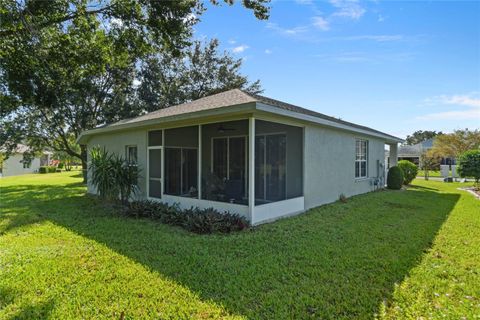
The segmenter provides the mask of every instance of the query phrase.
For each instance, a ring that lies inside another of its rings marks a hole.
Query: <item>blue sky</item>
[[[344,1],[274,0],[271,4],[271,13],[268,21],[256,20],[251,11],[242,8],[240,4],[211,7],[200,17],[201,21],[195,28],[197,38],[219,38],[223,49],[244,60],[243,71],[252,80],[260,79],[264,90],[264,95],[387,132],[402,137],[416,130],[440,130],[447,132],[462,128],[480,128],[480,1],[469,2],[461,1]]]

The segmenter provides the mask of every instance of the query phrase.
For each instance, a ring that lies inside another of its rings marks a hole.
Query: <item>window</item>
[[[137,146],[126,146],[126,160],[128,164],[133,165],[137,165],[138,158],[137,157]]]
[[[198,184],[197,161],[198,163],[197,149],[189,148],[185,148],[165,147],[165,194],[182,196],[187,197],[197,197],[198,193]]]
[[[358,139],[357,138],[356,143],[355,170],[355,178],[363,178],[367,177],[368,172],[367,168],[368,156],[368,141],[366,140]]]
[[[270,202],[284,200],[286,199],[286,134],[271,134],[269,135],[257,135],[255,143],[255,179],[256,183],[255,188],[255,198],[261,202]]]

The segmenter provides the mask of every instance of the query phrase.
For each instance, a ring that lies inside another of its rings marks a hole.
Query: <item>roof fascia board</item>
[[[257,102],[256,110],[263,111],[280,115],[287,117],[309,122],[325,126],[332,127],[343,130],[359,133],[384,139],[386,142],[393,143],[400,143],[404,141],[399,138],[392,137],[385,134],[376,133],[371,131],[353,127],[348,125],[335,122],[317,117],[303,114],[296,112],[283,109],[260,102]]]
[[[177,122],[193,120],[200,118],[211,117],[220,117],[223,115],[233,116],[245,113],[253,112],[255,109],[255,101],[243,104],[235,105],[205,110],[158,118],[135,122],[115,125],[100,128],[96,128],[85,131],[83,131],[77,139],[77,143],[84,144],[88,142],[89,137],[93,135],[133,129],[137,129],[173,122]]]

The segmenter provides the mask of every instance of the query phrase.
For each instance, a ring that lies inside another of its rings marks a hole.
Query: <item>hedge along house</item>
[[[384,185],[384,146],[389,143],[391,155],[395,153],[401,139],[369,128],[344,121],[286,103],[235,89],[167,108],[84,132],[77,141],[89,147],[104,146],[107,150],[126,156],[129,161],[136,162],[141,171],[139,181],[140,197],[154,199],[171,204],[177,203],[183,208],[197,207],[202,208],[212,207],[221,211],[227,211],[245,216],[253,225],[302,212],[308,209],[337,200],[341,194],[349,196],[367,192]],[[95,193],[94,187],[89,183],[88,192]]]

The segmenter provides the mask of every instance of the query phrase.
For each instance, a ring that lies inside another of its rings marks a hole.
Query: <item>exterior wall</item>
[[[281,210],[281,214],[271,214],[270,209],[275,210],[282,202],[274,203],[270,206],[254,206],[260,208],[257,215],[250,217],[255,224],[269,221],[338,200],[340,194],[351,196],[375,190],[373,180],[378,177],[384,177],[384,170],[377,168],[377,161],[385,167],[385,143],[383,139],[371,137],[316,125],[306,125],[304,132],[304,168],[303,173],[304,197],[291,199],[292,207],[301,209],[290,212],[283,212],[286,207]],[[125,131],[94,135],[87,144],[89,149],[97,145],[106,147],[107,150],[124,156],[126,145],[136,145],[138,152],[138,163],[140,170],[139,186],[141,191],[139,197],[146,197],[147,153],[147,129]],[[217,136],[246,134],[247,122],[238,122],[238,127],[234,132],[219,133],[216,126],[202,125],[202,172],[210,171],[211,136]],[[355,179],[355,142],[356,138],[368,140],[368,171],[367,178]],[[182,206],[198,205],[200,207],[215,207],[220,209],[233,208],[230,204],[164,195],[163,201],[172,202],[183,202]],[[233,210],[247,217],[248,206],[242,206],[241,210]],[[89,183],[88,192],[95,193],[94,189]],[[301,145],[291,145],[298,148],[297,152],[301,152]],[[299,199],[303,201],[304,205],[296,205]],[[233,123],[228,123],[229,128],[237,125]],[[193,140],[184,143],[194,145]]]
[[[32,160],[30,168],[23,168],[23,163],[21,162],[23,159],[23,154],[12,154],[8,159],[4,161],[2,171],[2,175],[3,177],[20,175],[33,173],[38,172],[40,165],[40,158],[37,157]]]
[[[146,197],[146,179],[147,171],[146,173],[147,163],[147,131],[143,129],[141,130],[127,131],[96,135],[92,137],[88,143],[88,150],[96,146],[104,147],[109,151],[125,157],[126,150],[126,146],[133,145],[137,146],[138,165],[140,170],[138,183],[140,190],[139,197]],[[96,191],[92,185],[88,182],[88,193],[96,193]],[[89,181],[91,181],[90,176],[90,172],[88,172]],[[88,155],[88,162],[90,159]]]
[[[351,196],[375,190],[374,189],[373,181],[377,176],[377,160],[384,166],[385,164],[384,141],[380,139],[318,126],[309,125],[305,129],[305,182],[304,187],[305,209],[309,209],[324,204],[337,201],[340,195]],[[368,140],[368,167],[367,178],[355,179],[355,144],[356,138]],[[378,171],[378,175],[383,176],[383,169]]]

